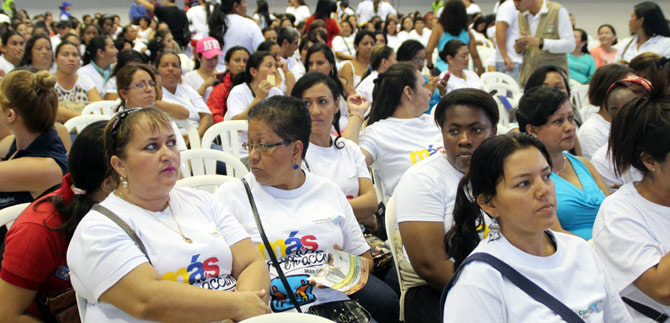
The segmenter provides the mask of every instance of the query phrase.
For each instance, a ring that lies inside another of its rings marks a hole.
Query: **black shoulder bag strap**
[[[126,232],[139,248],[147,258],[151,265],[151,261],[144,245],[135,232],[131,229],[129,225],[110,210],[103,206],[99,204],[94,204],[92,209],[104,215],[114,222]]]
[[[669,317],[667,314],[661,313],[654,309],[650,307],[632,300],[626,297],[622,297],[622,300],[628,305],[640,313],[653,320],[656,322],[663,323],[667,321]]]
[[[250,187],[246,179],[242,179],[254,216],[258,230],[266,250],[270,257],[271,262],[277,273],[283,285],[287,292],[289,298],[291,302],[295,307],[298,313],[303,313],[296,298],[280,266],[273,249],[268,240],[263,228],[257,209]]]
[[[461,271],[467,263],[474,261],[482,261],[490,265],[501,273],[505,277],[530,296],[537,301],[543,304],[562,317],[567,323],[584,323],[584,321],[573,311],[557,299],[517,271],[496,257],[489,254],[480,252],[472,254],[466,258],[456,271],[451,279],[445,287],[442,293],[440,306],[444,312],[444,304],[449,291],[456,282]]]

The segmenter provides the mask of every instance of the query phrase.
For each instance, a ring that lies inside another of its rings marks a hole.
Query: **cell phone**
[[[443,77],[442,76],[441,82],[447,83],[451,75],[449,71],[447,71]]]

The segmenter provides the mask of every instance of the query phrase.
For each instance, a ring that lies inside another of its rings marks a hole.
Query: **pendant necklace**
[[[184,234],[179,223],[176,218],[169,202],[168,200],[168,208],[173,219],[177,225],[178,229],[178,231],[173,228],[162,221],[152,213],[147,211],[148,214],[155,218],[158,222],[162,224],[174,232],[182,236],[183,241],[187,243],[193,243],[192,239],[184,235]]]
[[[567,159],[564,154],[563,157],[564,164],[562,168],[560,170],[556,171],[555,172],[556,175],[560,175],[566,168],[568,163]]]

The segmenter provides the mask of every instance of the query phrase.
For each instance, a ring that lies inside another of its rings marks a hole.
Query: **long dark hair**
[[[551,168],[552,162],[550,156],[544,145],[539,139],[525,133],[511,134],[492,137],[484,140],[474,152],[471,161],[470,171],[461,180],[458,186],[453,214],[454,224],[444,237],[444,242],[447,254],[455,260],[454,269],[458,268],[462,262],[475,248],[480,240],[477,227],[484,224],[482,210],[477,202],[477,197],[482,196],[488,202],[495,197],[497,184],[504,179],[504,164],[507,158],[517,151],[534,147],[542,153]]]
[[[569,100],[568,95],[558,89],[545,86],[539,86],[531,89],[525,93],[520,100],[517,112],[517,118],[520,132],[527,132],[526,125],[539,126],[545,125],[552,114],[556,112],[563,103]]]
[[[465,7],[464,3],[460,0],[449,0],[445,3],[443,11],[439,18],[439,22],[443,28],[445,32],[457,37],[463,30],[467,30],[468,22],[468,18]]]
[[[396,57],[399,62],[406,62],[411,61],[418,52],[422,50],[425,50],[425,46],[416,40],[411,39],[403,42],[396,52]]]
[[[324,54],[324,56],[333,67],[328,75],[333,81],[337,86],[341,95],[344,96],[344,87],[339,78],[337,70],[337,65],[333,53],[332,49],[325,44],[321,43],[318,43],[311,46],[306,54],[305,58],[305,70],[309,72],[309,66],[311,55],[317,52],[320,52]],[[344,99],[346,100],[346,96]]]
[[[317,3],[316,7],[315,12],[316,19],[321,19],[325,21],[325,20],[329,19],[331,14],[333,11],[333,2],[330,1],[332,0],[318,0]]]
[[[544,65],[537,68],[529,77],[524,88],[524,92],[525,92],[534,87],[541,86],[543,85],[546,78],[546,75],[550,72],[554,72],[559,74],[562,78],[564,82],[564,85],[567,91],[568,96],[570,96],[570,89],[566,71],[562,68],[556,65]]]
[[[588,37],[588,36],[585,30],[579,28],[575,28],[574,31],[578,31],[581,33],[581,37],[580,41],[581,41],[585,42],[580,51],[585,54],[589,54],[590,56],[590,53],[587,47]]]
[[[143,53],[130,49],[125,50],[121,51],[117,54],[117,62],[112,72],[111,76],[116,76],[120,69],[131,63],[147,64],[148,60],[147,56]]]
[[[393,65],[383,73],[380,73],[378,77],[374,81],[373,100],[367,126],[369,126],[376,122],[387,118],[393,115],[400,103],[405,87],[408,86],[416,91],[417,73],[416,67],[409,63],[398,63]]]
[[[264,58],[268,56],[273,57],[269,51],[257,51],[250,55],[246,65],[245,72],[236,77],[235,76],[234,85],[238,85],[242,83],[246,83],[249,85],[253,81],[253,77],[251,74],[251,68],[258,69],[262,62],[263,62]]]
[[[49,37],[44,34],[40,33],[36,34],[29,38],[25,45],[24,53],[18,65],[19,66],[28,66],[32,64],[32,49],[37,41],[37,40],[41,39],[45,39],[49,42],[49,46],[51,49],[51,43]],[[53,63],[53,57],[52,60]]]
[[[644,18],[643,25],[644,30],[648,37],[659,35],[666,37],[670,37],[670,28],[666,19],[660,7],[654,2],[646,1],[635,5],[634,10],[635,15],[639,18]]]
[[[377,71],[381,64],[383,59],[388,59],[395,53],[391,47],[384,45],[380,45],[373,48],[371,52],[370,57],[369,64],[370,62],[370,68],[365,71],[361,79],[364,79],[370,75],[372,71]]]
[[[354,39],[354,44],[357,48],[358,46],[365,36],[368,36],[372,38],[373,42],[375,42],[375,34],[372,32],[368,30],[364,29],[360,29],[356,34],[355,38]],[[356,51],[356,56],[358,56],[358,51]]]
[[[227,64],[232,59],[232,55],[236,52],[241,50],[246,52],[249,56],[250,54],[249,52],[245,47],[241,46],[234,46],[230,48],[229,48],[225,54],[224,59],[224,60]],[[230,70],[228,69],[227,68],[223,75],[215,81],[212,85],[212,87],[214,87],[223,82],[223,80],[229,73],[230,75]],[[234,84],[235,80],[231,79],[232,84]]]
[[[266,26],[270,26],[272,22],[270,16],[269,10],[269,6],[266,0],[257,0],[257,8],[256,12],[259,16],[263,18]]]
[[[240,4],[242,0],[222,0],[220,4],[215,4],[213,11],[209,17],[208,21],[209,31],[209,35],[214,38],[218,40],[222,47],[225,47],[224,36],[230,27],[229,22],[226,15],[233,13],[233,8],[235,3]]]
[[[666,63],[664,67],[652,71],[650,77],[652,88],[648,95],[636,99],[623,106],[617,113],[612,122],[611,131],[609,141],[609,147],[617,174],[621,174],[631,166],[639,170],[646,175],[649,171],[643,162],[641,154],[645,153],[649,155],[655,160],[661,162],[666,160],[670,151],[670,86],[668,79],[670,72],[670,63]]]
[[[324,84],[329,88],[335,102],[337,102],[337,98],[343,94],[340,89],[333,79],[333,78],[317,71],[312,71],[302,76],[294,86],[291,93],[292,96],[302,100],[303,93],[317,84]],[[341,137],[339,121],[341,113],[338,105],[332,124],[335,129],[337,136],[334,141],[334,145],[339,149],[343,148],[345,144],[340,139]]]
[[[96,59],[98,55],[97,50],[101,49],[105,52],[107,37],[100,35],[94,37],[90,40],[88,45],[86,45],[86,50],[83,57],[83,63],[84,65],[88,64]]]
[[[56,231],[63,231],[70,240],[77,226],[81,220],[89,211],[96,202],[92,197],[94,193],[98,192],[105,179],[112,174],[110,164],[106,157],[104,147],[104,129],[107,123],[106,121],[97,121],[87,126],[83,131],[79,133],[70,150],[68,164],[70,174],[74,187],[83,190],[84,194],[75,194],[73,199],[69,204],[59,195],[48,197],[41,200],[32,207],[35,212],[38,206],[46,202],[52,203],[62,219],[62,224],[54,229],[44,224],[50,229]]]

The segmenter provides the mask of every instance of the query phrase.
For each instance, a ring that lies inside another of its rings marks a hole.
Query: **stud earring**
[[[294,163],[292,167],[294,170],[298,170],[299,169],[299,165],[296,163]]]

